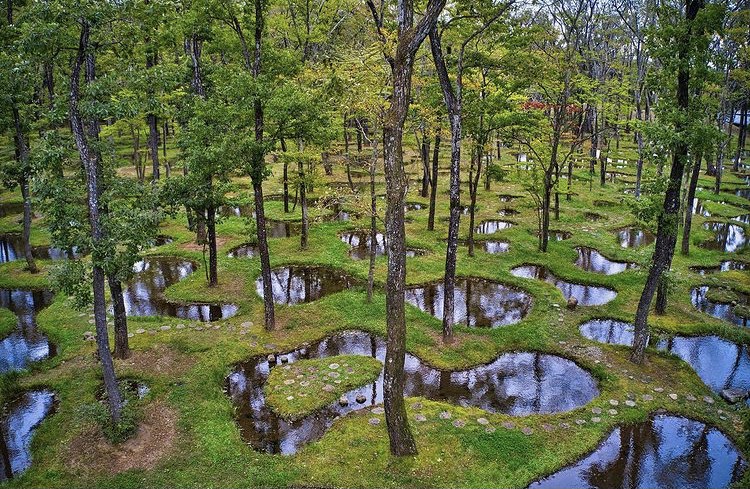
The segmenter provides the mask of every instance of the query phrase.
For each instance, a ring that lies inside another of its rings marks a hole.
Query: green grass
[[[571,359],[594,375],[601,394],[584,407],[563,413],[516,417],[419,398],[407,399],[407,410],[419,451],[416,457],[391,457],[383,416],[364,409],[336,420],[322,438],[289,457],[258,453],[242,441],[230,399],[223,391],[227,374],[239,363],[253,356],[290,351],[344,330],[361,330],[385,337],[385,294],[387,258],[378,256],[375,266],[375,295],[369,304],[362,285],[307,304],[276,307],[277,330],[263,330],[263,303],[254,290],[260,267],[259,259],[236,259],[226,256],[230,248],[254,239],[245,219],[232,217],[219,222],[219,286],[208,288],[201,249],[195,246],[183,214],[163,221],[160,233],[174,237],[173,243],[149,250],[148,254],[176,256],[198,263],[198,271],[165,291],[168,298],[177,302],[212,301],[239,304],[238,315],[199,330],[174,326],[195,323],[174,318],[129,318],[129,331],[146,330],[131,337],[132,359],[116,362],[117,374],[146,382],[152,390],[139,407],[165,406],[176,418],[175,441],[153,466],[116,473],[70,462],[70,447],[97,424],[80,416],[81,407],[92,404],[101,381],[93,343],[83,341],[83,332],[93,329],[87,311],[75,311],[62,295],[37,316],[39,327],[57,347],[57,356],[35,364],[26,372],[0,376],[0,400],[6,400],[22,389],[46,387],[57,392],[59,409],[39,426],[32,441],[33,464],[28,471],[8,483],[8,487],[278,487],[301,486],[367,487],[521,487],[586,455],[617,425],[641,421],[660,408],[700,420],[722,429],[748,457],[750,449],[742,419],[750,414],[746,405],[730,406],[709,390],[688,365],[672,355],[650,350],[642,367],[628,362],[629,348],[592,342],[579,335],[580,323],[605,316],[632,322],[654,245],[627,250],[618,245],[613,230],[637,222],[623,193],[634,173],[632,145],[623,140],[620,155],[632,160],[618,181],[601,186],[585,167],[574,169],[571,201],[562,196],[560,217],[550,227],[573,233],[567,241],[551,242],[547,254],[537,251],[535,208],[523,185],[524,171],[516,168],[510,151],[505,150],[501,162],[510,170],[505,181],[479,192],[476,222],[498,218],[498,209],[509,206],[521,212],[510,218],[516,226],[487,237],[510,241],[510,252],[490,256],[479,249],[473,258],[459,246],[457,274],[495,280],[519,287],[533,296],[533,307],[521,323],[487,330],[456,326],[456,342],[446,346],[441,340],[441,321],[407,305],[407,350],[435,368],[459,371],[491,361],[507,351],[539,351]],[[715,265],[723,259],[750,260],[750,249],[729,255],[697,246],[712,235],[701,224],[745,212],[750,202],[729,193],[698,192],[713,217],[694,216],[690,255],[676,254],[672,263],[670,302],[665,315],[649,317],[654,336],[714,334],[742,344],[750,344],[750,332],[696,311],[689,300],[691,288],[708,284],[711,291],[750,291],[748,273],[736,271],[699,276],[687,267]],[[343,392],[371,381],[382,365],[367,357],[300,361],[272,369],[268,398],[284,416],[298,416],[335,401]],[[299,237],[269,240],[272,267],[299,264],[334,267],[366,283],[369,263],[350,259],[348,245],[338,238],[343,231],[370,227],[365,214],[349,222],[317,220],[311,224],[308,249],[300,249]],[[435,231],[426,231],[428,210],[407,211],[407,245],[425,250],[426,254],[407,260],[407,282],[414,285],[443,278],[448,209],[447,173],[440,173]],[[541,263],[565,281],[606,286],[617,291],[617,298],[602,306],[562,310],[562,323],[553,304],[565,305],[559,289],[547,283],[513,277],[508,270],[522,263]],[[299,384],[282,383],[295,369],[310,366],[325,372],[330,363],[348,363],[355,371],[327,394],[310,384],[308,397],[298,397]],[[586,272],[575,266],[576,246],[592,246],[609,258],[637,262],[641,268],[610,276]],[[0,287],[47,287],[46,270],[33,276],[24,270],[23,260],[0,265]],[[608,409],[610,400],[645,394],[655,397],[596,422],[577,426],[574,420],[591,418],[593,408]],[[292,221],[301,219],[300,208],[286,215],[281,201],[266,201],[267,217]],[[252,194],[246,178],[236,178],[236,201],[250,203]],[[39,245],[50,242],[42,218],[34,221],[32,241]],[[264,185],[265,194],[281,193],[279,164]],[[15,316],[0,309],[0,334],[15,328]],[[338,159],[330,182],[347,182],[343,166]],[[317,186],[310,198],[338,192],[344,198],[350,193]],[[13,218],[0,219],[0,230],[21,230]],[[422,173],[418,162],[406,164],[411,182]],[[714,404],[684,400],[688,394],[715,398]],[[123,162],[130,148],[126,140],[115,138]],[[742,181],[727,171],[724,180],[729,189]],[[524,196],[508,204],[499,202],[497,194]],[[426,202],[411,185],[407,201]],[[468,236],[468,218],[461,216],[460,239]],[[18,201],[18,192],[3,192],[1,201]],[[657,170],[647,165],[643,178],[653,179]],[[592,223],[584,213],[595,212],[605,217]],[[323,217],[330,211],[311,207],[312,216]],[[378,193],[383,193],[383,174],[377,174]],[[354,175],[355,184],[367,182],[368,175]],[[448,150],[441,158],[441,170],[447,169]],[[712,182],[702,176],[700,185],[709,190]],[[597,205],[595,201],[613,201],[611,208]],[[466,422],[461,429],[452,424],[456,418]],[[451,420],[440,418],[441,411],[450,411]],[[657,385],[667,389],[661,395],[653,392]],[[405,162],[416,154],[409,149]],[[679,394],[675,402],[666,394]]]
[[[274,411],[283,417],[292,420],[299,419],[338,400],[341,395],[353,389],[375,381],[381,372],[382,365],[378,360],[368,357],[348,355],[342,355],[319,359],[301,360],[292,364],[277,366],[272,369],[264,389],[267,401]]]

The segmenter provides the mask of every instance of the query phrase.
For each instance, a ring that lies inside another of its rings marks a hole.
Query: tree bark
[[[439,131],[436,135],[433,149],[432,166],[432,171],[430,181],[430,199],[428,221],[428,231],[434,231],[436,204],[437,184],[438,180],[439,158],[440,135]]]
[[[371,304],[374,288],[374,275],[377,244],[376,236],[377,234],[377,199],[375,191],[375,174],[378,161],[378,153],[377,138],[372,138],[371,143],[373,151],[369,174],[370,178],[370,239],[369,258],[368,275],[367,302]]]
[[[308,229],[309,225],[308,220],[308,214],[306,194],[306,185],[305,180],[304,165],[301,159],[298,163],[299,193],[301,203],[302,219],[302,225],[300,243],[301,250],[307,249],[308,243]]]
[[[648,314],[654,293],[670,263],[674,252],[677,236],[677,216],[679,209],[681,184],[689,149],[686,139],[678,139],[674,145],[672,157],[672,165],[663,204],[663,209],[658,218],[657,236],[652,261],[644,288],[639,301],[636,313],[633,349],[630,358],[633,363],[642,364],[649,337]],[[704,5],[703,0],[685,0],[685,10],[688,27],[678,47],[678,58],[681,62],[677,77],[677,105],[679,110],[686,114],[689,109],[690,88],[689,83],[690,77],[688,63],[692,26],[698,12]],[[674,133],[680,134],[684,131],[686,122],[678,117]]]
[[[20,176],[18,181],[22,196],[23,202],[23,226],[22,239],[25,259],[27,263],[28,272],[35,274],[39,271],[33,256],[30,240],[32,213],[31,200],[29,188],[29,150],[23,132],[20,115],[20,112],[14,104],[12,109],[15,129],[15,144]]]
[[[690,236],[692,220],[692,214],[693,202],[699,177],[701,164],[701,157],[700,153],[697,157],[692,170],[691,177],[688,189],[685,218],[683,232],[681,247],[681,252],[684,256],[689,254]]]
[[[82,24],[77,53],[71,73],[70,92],[70,119],[71,127],[79,154],[86,171],[89,217],[92,239],[95,247],[100,243],[102,236],[100,223],[99,182],[99,172],[98,167],[101,163],[91,150],[85,134],[84,126],[78,108],[80,71],[85,59],[93,65],[93,57],[89,52],[90,25],[87,19],[80,19]],[[97,349],[102,368],[103,376],[111,418],[114,423],[118,423],[121,417],[122,401],[115,374],[113,360],[109,349],[106,319],[106,307],[104,291],[104,271],[96,261],[93,266],[92,279]]]
[[[122,283],[111,274],[107,276],[113,308],[114,318],[114,338],[115,342],[114,357],[120,359],[125,359],[130,357],[131,353],[129,346],[127,320],[122,288]]]
[[[217,257],[216,219],[216,209],[213,204],[206,207],[206,225],[208,238],[209,258],[209,278],[208,282],[209,287],[213,287],[218,284]]]

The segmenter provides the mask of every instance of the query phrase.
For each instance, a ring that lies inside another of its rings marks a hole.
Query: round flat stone
[[[412,409],[417,410],[422,409],[422,407],[423,407],[421,402],[416,402],[411,405],[411,407]]]
[[[485,429],[485,432],[489,434],[494,433],[496,430],[496,428],[491,426],[487,426]]]
[[[249,321],[246,321],[241,323],[241,327],[245,328],[249,328],[253,326],[253,323]]]
[[[329,369],[334,370],[338,369],[341,366],[337,363],[333,363],[328,365]]]
[[[625,403],[626,406],[631,407],[635,407],[636,404],[635,401],[630,400],[626,400]]]
[[[678,395],[674,393],[671,393],[667,396],[671,399],[675,401],[678,400]]]
[[[185,325],[183,324],[178,324],[177,326],[176,324],[176,329],[184,329],[185,327]]]
[[[427,420],[426,416],[420,413],[419,413],[414,416],[415,421],[420,422],[424,422]]]
[[[652,390],[655,392],[660,393],[664,391],[664,388],[660,387],[657,387]]]
[[[642,397],[643,400],[646,401],[652,401],[654,399],[653,396],[652,396],[648,394],[643,394]]]
[[[450,419],[451,417],[451,413],[447,411],[443,411],[439,413],[439,417],[442,419]]]
[[[559,424],[560,428],[565,429],[569,429],[571,425],[570,424],[565,422],[562,422]]]
[[[515,424],[512,422],[506,421],[502,423],[501,422],[501,426],[506,429],[510,430],[515,428]]]
[[[597,407],[591,409],[592,413],[598,415],[602,413],[602,409]]]
[[[707,403],[710,404],[714,404],[714,399],[708,396],[706,396],[702,399]]]
[[[490,421],[483,417],[477,418],[477,423],[481,425],[488,425]]]
[[[578,425],[582,425],[586,423],[587,422],[583,419],[578,419],[574,422]]]
[[[609,411],[608,409],[608,414],[612,416],[616,416],[618,413],[619,412],[615,409],[610,409]]]
[[[286,379],[285,381],[284,379],[284,384],[287,385],[291,385],[295,383],[295,380],[293,379]]]
[[[384,414],[385,411],[383,407],[376,407],[371,410],[371,413],[376,415],[380,415]]]
[[[452,425],[455,427],[459,428],[463,428],[466,424],[464,420],[460,419],[457,419],[453,421]]]
[[[696,401],[697,399],[696,397],[691,394],[689,394],[685,396],[685,399],[689,401]]]
[[[529,427],[525,427],[520,431],[526,435],[528,436],[533,434],[534,432],[535,431],[531,428]]]
[[[617,406],[619,405],[619,401],[614,399],[610,399],[609,402],[609,404],[613,406]]]
[[[593,423],[599,423],[601,420],[601,418],[597,416],[593,417],[591,419],[592,424]]]
[[[381,421],[380,418],[370,418],[368,421],[369,424],[374,426],[379,425]]]
[[[292,401],[294,398],[294,396],[290,395],[291,396],[287,396],[286,400],[288,401]]]
[[[322,387],[323,392],[324,391],[327,392],[331,392],[335,390],[335,388],[333,385],[327,384]]]
[[[138,334],[142,334],[145,333],[146,330],[142,328],[140,328],[135,331],[137,335]]]
[[[159,328],[162,331],[167,331],[171,329],[171,326],[167,325],[164,325]]]

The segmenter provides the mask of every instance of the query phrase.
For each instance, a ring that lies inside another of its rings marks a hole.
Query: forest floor
[[[700,420],[721,430],[749,457],[750,446],[743,422],[749,410],[744,404],[730,405],[705,385],[691,367],[676,356],[650,348],[642,367],[628,362],[628,347],[598,343],[582,336],[578,326],[592,318],[612,318],[632,322],[654,245],[621,248],[614,230],[637,223],[628,205],[634,198],[623,190],[633,186],[635,169],[632,158],[614,179],[603,186],[583,168],[575,168],[571,199],[560,196],[560,219],[551,221],[551,229],[571,232],[570,239],[550,242],[547,254],[537,251],[537,216],[533,201],[523,187],[525,170],[510,169],[504,181],[479,190],[476,220],[507,219],[513,226],[486,237],[510,242],[507,253],[489,254],[478,248],[473,258],[459,245],[457,275],[495,280],[518,288],[533,296],[532,306],[523,321],[499,328],[456,327],[456,341],[449,346],[440,342],[441,321],[407,305],[407,350],[435,369],[460,370],[490,362],[504,352],[542,352],[572,360],[595,378],[599,393],[591,402],[567,412],[516,416],[422,398],[406,400],[419,454],[413,457],[390,457],[384,419],[380,410],[367,408],[340,417],[320,439],[305,445],[293,456],[257,452],[242,439],[225,380],[236,364],[255,356],[287,352],[341,331],[360,330],[384,337],[386,257],[377,257],[375,272],[376,290],[372,303],[367,303],[365,286],[357,285],[308,303],[276,307],[277,331],[263,330],[263,305],[254,285],[260,273],[259,258],[229,258],[230,249],[252,240],[252,226],[242,217],[229,217],[219,222],[219,286],[207,288],[201,254],[182,214],[163,222],[160,233],[174,238],[171,243],[151,249],[147,254],[182,257],[198,264],[198,270],[165,291],[169,300],[238,304],[238,314],[206,325],[171,317],[130,317],[132,359],[115,362],[118,375],[145,383],[150,390],[139,402],[140,421],[137,435],[118,446],[107,442],[94,422],[84,415],[101,383],[94,342],[84,341],[84,332],[93,330],[88,311],[76,311],[61,293],[37,316],[38,326],[56,346],[57,355],[32,365],[28,372],[3,376],[1,396],[6,400],[21,390],[44,387],[56,392],[57,411],[40,424],[32,440],[32,467],[9,483],[9,487],[261,487],[292,486],[339,487],[523,487],[589,454],[616,426],[641,421],[660,410]],[[675,254],[667,314],[649,317],[655,336],[716,335],[741,344],[750,344],[750,331],[700,312],[691,304],[691,289],[702,284],[728,286],[739,292],[750,293],[750,273],[731,271],[701,276],[688,267],[715,265],[727,258],[750,261],[750,247],[730,254],[698,246],[714,234],[702,226],[707,221],[732,222],[750,234],[750,226],[730,218],[750,212],[750,202],[729,192],[710,193],[713,180],[701,174],[698,197],[710,207],[712,217],[694,216],[690,255]],[[294,264],[333,267],[366,284],[368,260],[353,260],[339,234],[348,230],[368,228],[369,218],[356,217],[348,221],[317,220],[311,224],[308,249],[300,251],[299,236],[269,239],[272,267]],[[441,161],[435,231],[426,231],[428,210],[407,210],[407,245],[425,252],[407,260],[407,282],[412,286],[442,279],[448,211],[447,161]],[[567,310],[560,290],[544,281],[515,277],[509,271],[520,264],[540,264],[568,282],[602,285],[617,291],[617,298],[605,304]],[[639,267],[611,276],[584,271],[575,265],[577,245],[595,248],[608,258],[638,263]],[[0,265],[0,286],[7,288],[44,287],[51,261],[41,261],[43,272],[32,277],[18,260]],[[429,203],[418,195],[421,164],[411,162],[408,202]],[[300,219],[300,207],[286,215],[279,201],[266,202],[268,217],[292,221]],[[281,169],[277,166],[264,188],[265,194],[279,194]],[[237,203],[246,203],[251,194],[247,178],[237,178]],[[42,216],[34,221],[33,244],[48,243]],[[726,172],[724,189],[747,187],[744,179]],[[19,231],[16,215],[0,218],[1,231]],[[0,332],[11,331],[14,318],[0,309]],[[334,188],[319,184],[310,197],[339,194]],[[343,164],[327,182],[346,183]],[[468,215],[461,217],[461,238],[468,236]],[[502,208],[513,208],[520,213],[500,218]],[[0,201],[18,201],[17,194],[3,193]],[[515,160],[507,151],[502,162],[512,168]],[[318,396],[319,383],[310,382],[311,396]],[[518,196],[510,202],[500,202],[499,194]],[[316,208],[312,214],[324,216],[331,211]],[[368,177],[362,173],[354,182],[364,184]],[[653,178],[655,169],[648,167],[645,179]],[[385,192],[380,173],[377,193]],[[591,221],[589,212],[603,217]]]

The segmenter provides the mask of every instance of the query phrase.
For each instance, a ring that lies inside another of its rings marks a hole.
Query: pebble
[[[411,405],[411,407],[412,409],[417,410],[422,409],[422,407],[423,407],[421,402],[416,402]]]
[[[379,415],[384,414],[385,411],[383,407],[376,407],[372,409],[371,412],[373,414]]]
[[[702,399],[707,403],[710,404],[714,404],[714,399],[708,396],[706,396]]]
[[[142,334],[147,330],[140,328],[135,331],[137,335],[138,334]]]
[[[331,392],[335,390],[334,386],[329,384],[327,384],[322,387],[323,392],[324,391],[327,392]]]
[[[253,326],[253,323],[249,321],[241,323],[241,327],[245,328],[249,328]]]
[[[451,413],[447,411],[443,411],[439,413],[440,420],[441,419],[450,419],[451,417]]]
[[[568,429],[570,428],[570,424],[565,422],[562,422],[559,424],[560,428],[564,429]]]
[[[349,403],[349,401],[347,397],[345,396],[341,396],[338,401],[339,405],[343,406],[347,406]]]
[[[294,398],[294,396],[290,395],[291,396],[287,396],[286,400],[289,401],[293,400]]]
[[[675,401],[678,400],[678,395],[674,393],[671,393],[667,396],[671,399]]]
[[[334,370],[338,369],[340,365],[337,363],[333,363],[328,365],[329,369]]]
[[[612,416],[616,416],[618,413],[619,412],[615,409],[610,409],[609,411],[608,409],[608,414]]]
[[[295,383],[295,380],[293,379],[286,379],[285,381],[284,379],[284,384],[287,385],[291,385]]]
[[[515,428],[515,424],[512,422],[506,421],[502,423],[501,422],[501,426],[506,429],[511,430]]]
[[[285,355],[281,356],[279,357],[281,358],[279,358],[282,364],[284,364],[288,363],[289,360],[287,356]]]
[[[452,422],[453,426],[458,428],[462,428],[466,425],[465,421],[460,419],[457,419]]]
[[[427,420],[426,416],[420,413],[419,413],[414,416],[415,421],[420,422],[424,422]]]
[[[132,333],[128,333],[128,338],[130,338],[134,337],[134,334]]]
[[[362,394],[358,394],[355,399],[357,403],[362,404],[367,400],[366,396]]]
[[[181,323],[181,324],[176,325],[176,329],[184,329],[185,327],[185,325]]]
[[[330,373],[329,371],[327,375],[332,378],[336,378],[340,377],[340,375],[339,373],[335,371],[331,371]]]
[[[631,407],[635,407],[636,404],[635,401],[630,400],[626,400],[625,403],[626,406]]]
[[[574,422],[578,425],[582,425],[586,423],[587,422],[583,419],[578,419]]]
[[[657,387],[652,390],[655,392],[660,393],[664,391],[664,388],[660,387]]]
[[[696,397],[691,394],[689,394],[685,396],[685,399],[689,401],[696,401],[697,399]]]
[[[481,425],[488,425],[490,421],[483,417],[477,418],[477,423]]]
[[[378,418],[370,418],[368,421],[370,425],[371,425],[375,426],[380,424],[381,420]]]
[[[654,399],[653,396],[652,396],[648,394],[645,394],[641,396],[644,401],[652,401]]]
[[[609,402],[609,404],[613,406],[617,406],[619,405],[619,401],[614,399],[610,399]]]
[[[601,420],[601,418],[597,416],[598,417],[593,417],[591,418],[591,422],[595,423],[599,423]]]
[[[159,328],[162,331],[167,331],[171,329],[171,326],[167,325],[164,325]]]
[[[541,426],[544,431],[549,432],[554,430],[554,426],[550,424],[545,423],[541,425]]]
[[[526,435],[528,436],[533,434],[534,432],[535,431],[531,428],[529,427],[525,427],[520,431]]]
[[[602,409],[597,407],[591,409],[592,413],[597,415],[602,413]]]
[[[489,426],[485,428],[485,432],[489,434],[494,433],[496,430],[496,428],[491,426]]]
[[[300,382],[300,386],[306,387],[310,385],[309,381],[308,381],[305,380]]]
[[[267,357],[267,361],[270,363],[275,363],[276,359],[275,355],[271,354],[270,353]]]

